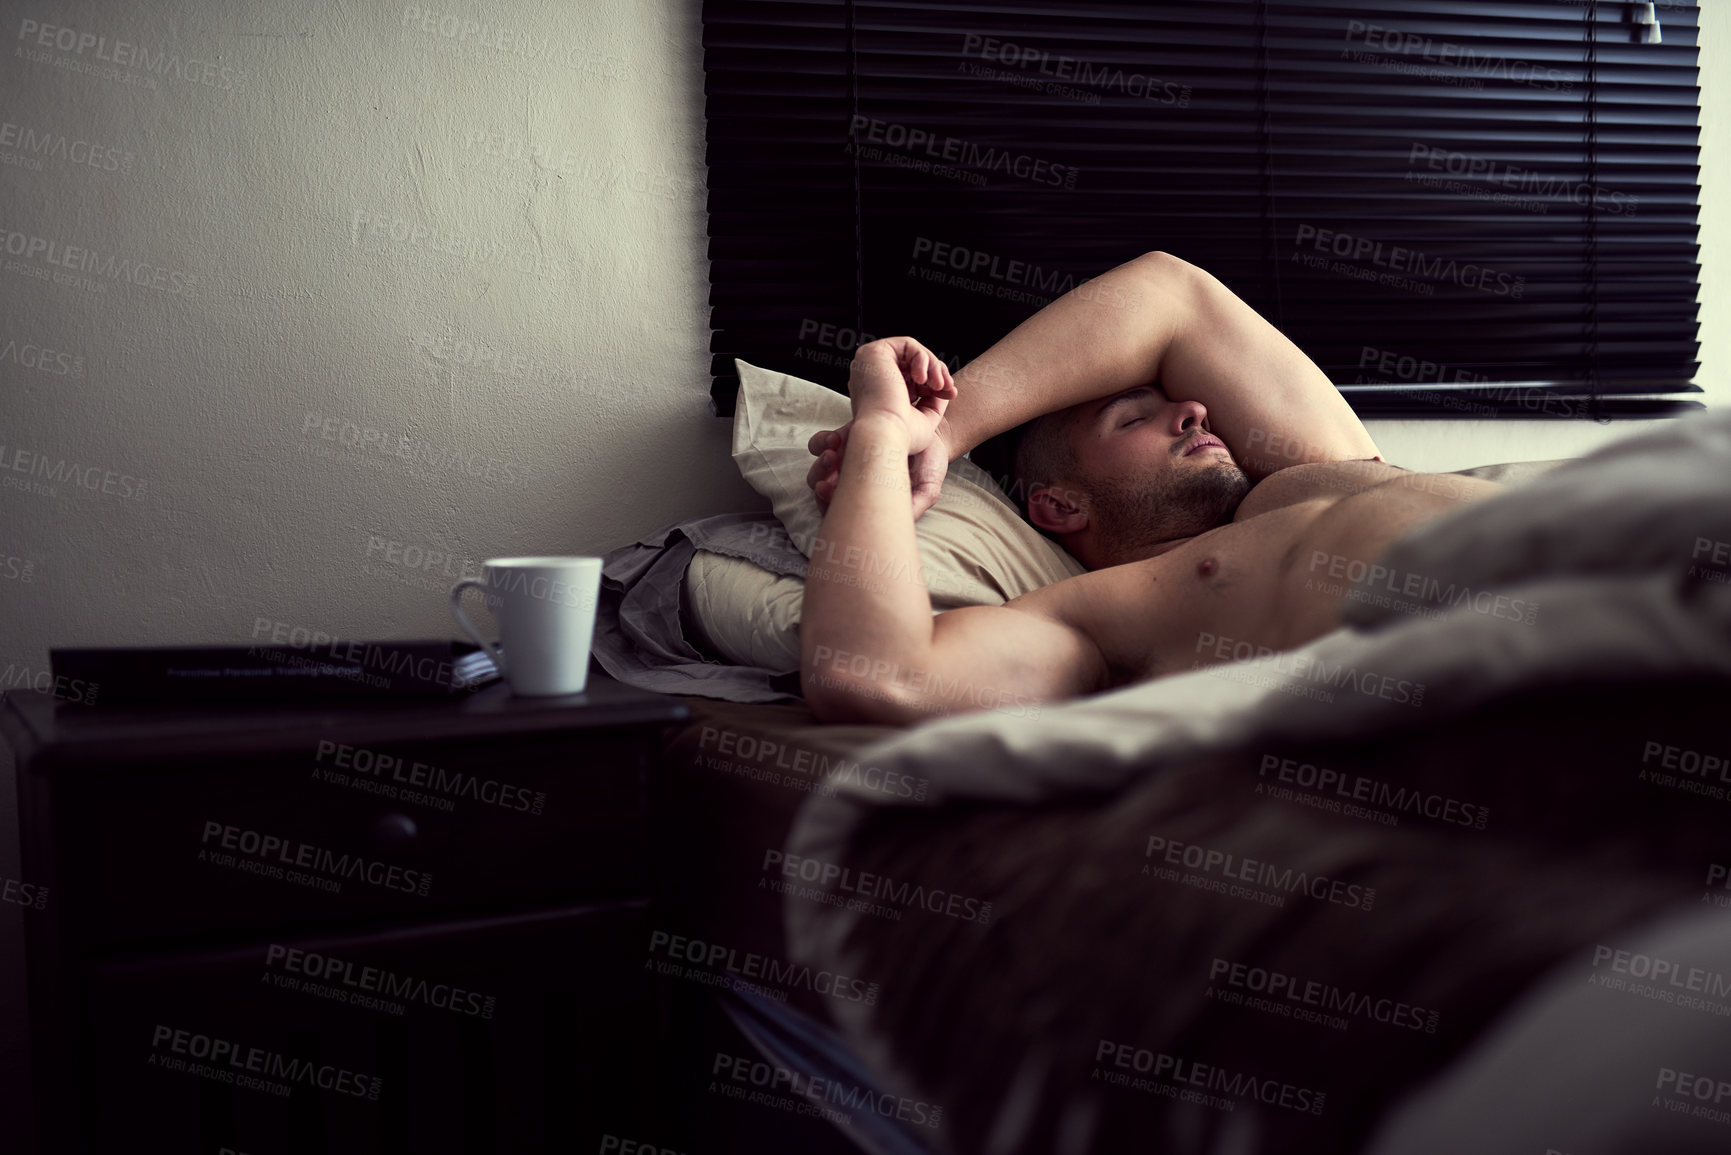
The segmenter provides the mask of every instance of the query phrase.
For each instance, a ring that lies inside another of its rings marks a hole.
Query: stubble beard
[[[1103,480],[1093,486],[1094,517],[1121,555],[1135,555],[1145,548],[1194,536],[1228,523],[1253,485],[1238,464],[1229,460],[1217,460],[1203,469],[1181,468],[1163,476]]]

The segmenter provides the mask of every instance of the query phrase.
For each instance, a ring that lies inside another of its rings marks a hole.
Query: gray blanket
[[[605,554],[593,647],[594,656],[612,677],[635,687],[671,694],[694,694],[747,704],[798,700],[798,675],[734,665],[704,655],[689,640],[692,632],[682,620],[682,593],[686,568],[697,549],[751,561],[775,574],[804,576],[807,562],[799,553],[774,546],[783,537],[778,520],[770,513],[733,513],[693,519],[667,525],[639,540]],[[765,534],[765,525],[778,532]]]

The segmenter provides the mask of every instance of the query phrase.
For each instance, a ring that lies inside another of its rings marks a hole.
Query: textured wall
[[[444,588],[481,559],[506,553],[601,553],[677,517],[761,506],[728,459],[729,423],[709,416],[701,52],[696,0],[502,0],[484,5],[322,0],[153,0],[149,3],[5,3],[0,25],[0,625],[0,682],[41,676],[50,645],[246,641],[259,617],[346,637],[450,636]]]
[[[7,3],[0,29],[0,687],[42,678],[48,645],[245,641],[260,618],[347,637],[448,635],[443,589],[483,557],[520,552],[600,553],[677,517],[760,506],[727,457],[728,423],[708,416],[700,50],[697,0],[506,0],[483,6],[313,0],[154,0],[147,5]],[[1631,429],[1629,423],[1377,421],[1372,431],[1390,458],[1421,469],[1570,455]],[[1726,81],[1704,68],[1703,382],[1716,403],[1731,389],[1716,342],[1727,330]],[[1703,59],[1713,59],[1725,14],[1706,6]]]

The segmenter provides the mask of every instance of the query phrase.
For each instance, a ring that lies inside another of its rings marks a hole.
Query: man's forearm
[[[835,692],[871,692],[857,680],[878,680],[886,692],[895,683],[894,672],[920,668],[930,651],[933,635],[932,606],[924,579],[910,506],[907,431],[896,418],[867,415],[854,422],[837,487],[810,553],[800,626],[802,679],[809,699]]]
[[[955,375],[959,396],[950,403],[940,430],[953,460],[988,439],[1038,416],[1159,380],[1166,353],[1193,313],[1198,282],[1193,265],[1157,252],[1113,268],[1045,306]]]
[[[953,459],[987,439],[1041,415],[1156,381],[1170,400],[1200,402],[1209,414],[1209,425],[1253,479],[1304,461],[1369,458],[1379,451],[1337,388],[1298,347],[1211,274],[1167,253],[1150,253],[1117,267],[1052,302],[955,375],[960,395],[950,404],[940,431]]]

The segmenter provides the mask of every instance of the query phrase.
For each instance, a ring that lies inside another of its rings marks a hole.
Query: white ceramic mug
[[[602,566],[600,557],[523,557],[486,560],[482,567],[482,578],[458,581],[450,591],[451,607],[460,625],[473,640],[488,651],[514,695],[545,696],[581,693],[586,687]],[[469,585],[483,590],[498,622],[500,636],[497,645],[483,638],[462,612],[461,595]]]

